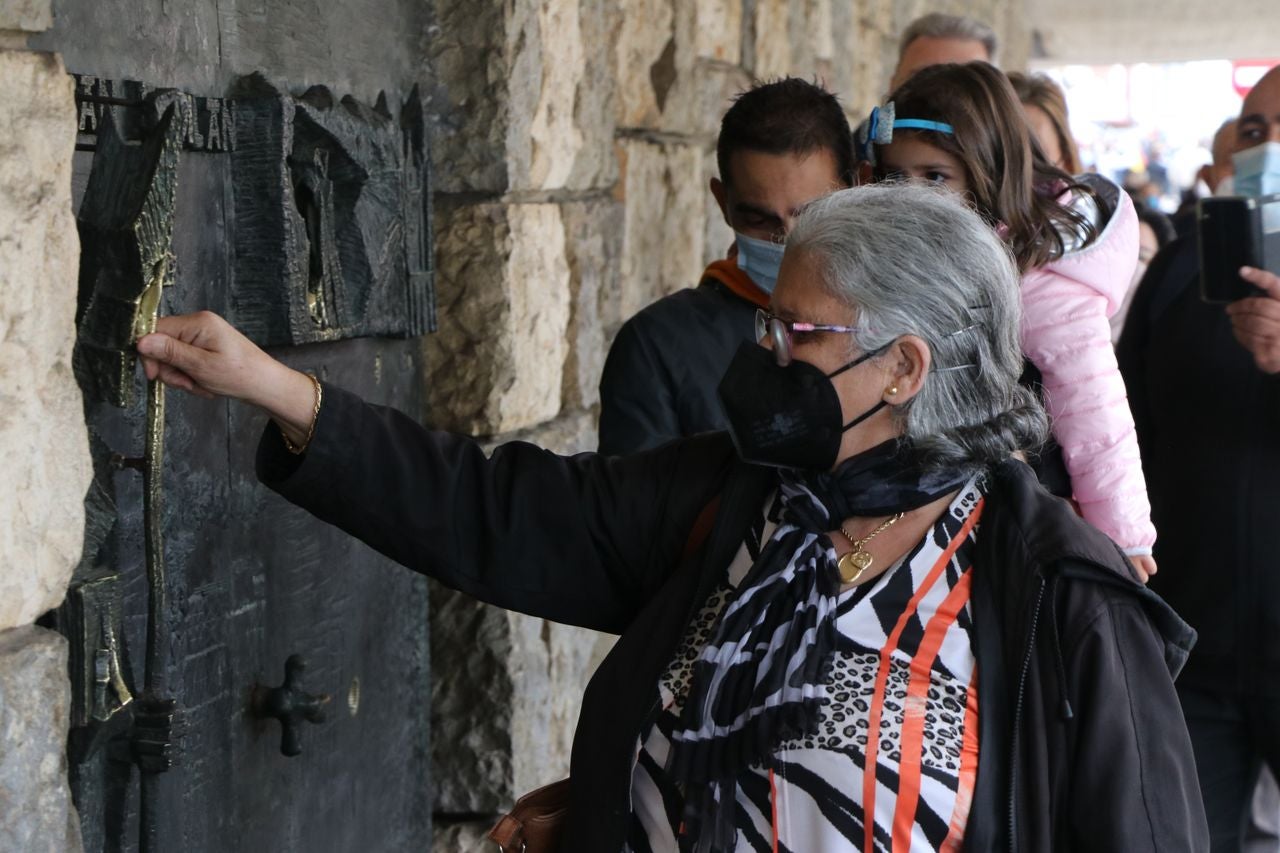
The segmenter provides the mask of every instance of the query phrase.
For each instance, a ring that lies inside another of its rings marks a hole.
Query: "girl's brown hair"
[[[1049,164],[1033,139],[1020,103],[1005,73],[984,62],[930,66],[919,71],[891,95],[897,117],[930,120],[950,124],[955,133],[902,129],[894,134],[926,134],[926,142],[957,157],[965,167],[970,204],[993,226],[1002,226],[1019,269],[1023,273],[1061,257],[1065,250],[1063,233],[1074,235],[1082,247],[1095,241],[1098,231],[1088,218],[1057,200],[1065,193],[1091,198],[1106,218],[1103,201],[1093,189],[1076,181],[1065,172]]]
[[[1050,120],[1062,154],[1064,170],[1074,175],[1083,171],[1077,144],[1070,132],[1065,94],[1058,84],[1044,74],[1029,75],[1018,72],[1008,72],[1008,77],[1019,99],[1024,106],[1034,106],[1043,111]]]

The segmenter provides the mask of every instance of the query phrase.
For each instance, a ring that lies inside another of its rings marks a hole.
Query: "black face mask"
[[[842,407],[831,378],[864,362],[882,350],[868,352],[828,375],[807,362],[794,360],[786,367],[778,366],[771,351],[754,343],[743,342],[718,387],[718,396],[728,419],[729,431],[741,458],[748,462],[782,468],[827,472],[834,466],[844,432],[860,423],[888,404],[883,400],[847,424],[842,424]]]

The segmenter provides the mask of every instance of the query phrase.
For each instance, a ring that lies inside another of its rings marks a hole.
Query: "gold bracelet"
[[[281,429],[281,436],[287,449],[291,454],[299,455],[305,452],[314,434],[315,428],[322,402],[322,384],[314,374],[306,374],[313,384],[315,389],[315,401],[311,421],[306,436],[300,445],[294,445]]]

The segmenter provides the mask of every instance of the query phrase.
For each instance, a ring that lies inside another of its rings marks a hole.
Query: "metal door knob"
[[[304,692],[299,683],[302,674],[306,668],[306,661],[299,655],[295,654],[286,659],[284,680],[281,686],[273,688],[255,685],[251,702],[251,713],[258,718],[275,718],[281,722],[281,753],[286,756],[295,756],[301,753],[300,727],[302,722],[321,723],[326,719],[325,705],[331,700],[328,694],[315,695]]]

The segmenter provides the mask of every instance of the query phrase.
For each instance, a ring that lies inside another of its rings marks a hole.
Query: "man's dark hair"
[[[808,154],[823,149],[831,151],[835,158],[840,178],[848,185],[852,185],[855,162],[850,125],[837,97],[819,85],[799,78],[790,77],[760,84],[738,95],[722,120],[717,147],[717,160],[721,181],[728,186],[731,176],[729,167],[731,155],[738,151],[748,150],[771,154]]]

